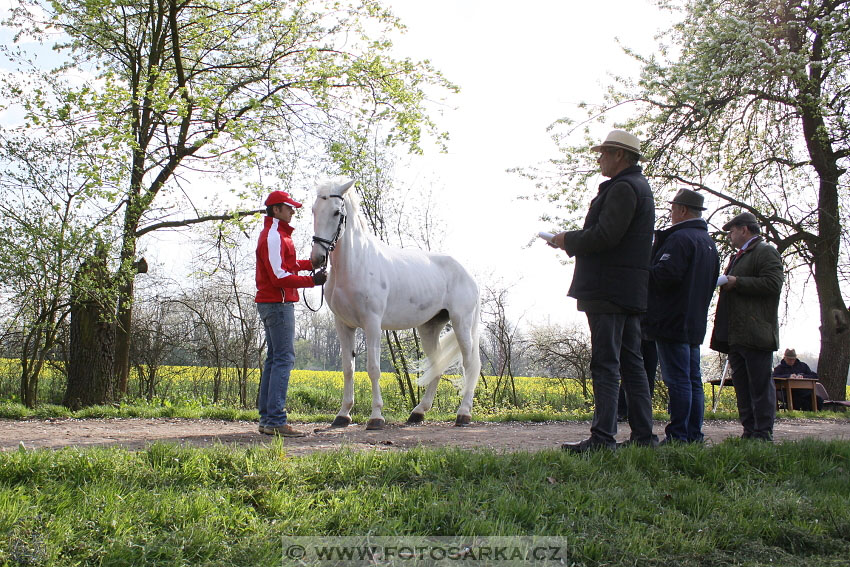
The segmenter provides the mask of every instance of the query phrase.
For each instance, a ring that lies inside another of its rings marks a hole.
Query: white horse
[[[350,412],[354,404],[354,341],[356,328],[364,329],[367,347],[367,368],[372,387],[372,411],[366,429],[382,429],[385,423],[382,413],[383,402],[379,385],[382,330],[418,329],[426,359],[419,385],[427,387],[420,402],[411,412],[407,423],[419,423],[432,406],[441,375],[448,367],[463,359],[462,400],[457,412],[456,426],[469,425],[474,392],[481,368],[479,349],[479,292],[476,283],[461,264],[449,256],[389,246],[370,233],[351,190],[354,180],[340,183],[331,181],[320,186],[312,210],[314,218],[314,242],[310,259],[314,268],[324,266],[330,256],[330,271],[324,292],[328,306],[334,314],[341,350],[344,390],[341,408],[331,426],[344,427],[351,423]],[[450,320],[453,329],[440,339],[440,333]]]

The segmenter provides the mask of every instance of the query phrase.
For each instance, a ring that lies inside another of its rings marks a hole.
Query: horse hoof
[[[406,423],[409,425],[414,425],[422,423],[426,416],[422,413],[412,412],[408,418]]]
[[[331,424],[331,427],[346,427],[350,425],[352,421],[350,417],[337,415]]]
[[[381,418],[373,418],[369,419],[366,425],[366,430],[381,430],[385,428],[385,420]]]
[[[465,427],[470,425],[471,421],[471,415],[458,415],[455,422],[455,427]]]

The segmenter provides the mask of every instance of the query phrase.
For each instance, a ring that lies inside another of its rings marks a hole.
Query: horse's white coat
[[[418,329],[423,350],[427,356],[420,384],[428,387],[411,416],[421,418],[432,406],[441,373],[451,365],[462,360],[463,366],[462,400],[458,410],[458,418],[470,416],[473,396],[481,366],[479,354],[479,291],[475,282],[462,265],[450,256],[392,247],[382,242],[371,233],[359,212],[357,200],[350,189],[354,182],[331,181],[320,186],[312,210],[314,218],[314,236],[331,242],[340,230],[340,235],[330,256],[330,272],[325,288],[326,301],[334,315],[342,353],[344,381],[343,402],[337,419],[349,420],[354,401],[353,381],[354,365],[353,349],[356,327],[364,329],[367,346],[367,369],[372,385],[372,411],[369,423],[381,425],[383,403],[379,385],[382,330]],[[314,267],[323,266],[327,259],[327,245],[315,241],[310,258]],[[440,333],[450,319],[453,329],[440,340]]]

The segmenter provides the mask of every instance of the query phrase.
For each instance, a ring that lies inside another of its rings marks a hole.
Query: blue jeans
[[[631,432],[630,440],[641,443],[651,443],[657,439],[652,430],[652,412],[649,385],[641,353],[641,333],[639,316],[630,314],[586,312],[591,334],[591,361],[590,368],[593,386],[595,406],[590,436],[595,442],[612,446],[616,443],[618,398],[621,381],[628,401]]]
[[[657,339],[656,344],[662,372],[662,377],[668,389],[670,422],[665,429],[667,439],[685,442],[701,442],[703,438],[702,427],[704,415],[704,393],[700,365],[700,346]]]
[[[285,407],[290,373],[294,366],[295,360],[294,338],[295,326],[294,303],[257,303],[258,314],[263,323],[267,347],[267,352],[261,378],[258,399],[258,406],[261,426],[274,427],[286,424],[287,418]]]

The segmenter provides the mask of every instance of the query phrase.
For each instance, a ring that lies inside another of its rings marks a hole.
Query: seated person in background
[[[772,376],[780,378],[801,378],[818,379],[817,373],[812,371],[808,365],[797,358],[795,349],[785,349],[783,358],[773,371]],[[792,402],[795,410],[801,410],[812,411],[811,392],[807,390],[792,390]],[[818,395],[818,409],[822,409],[824,400]],[[784,401],[784,392],[778,392],[779,399]]]

